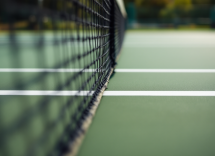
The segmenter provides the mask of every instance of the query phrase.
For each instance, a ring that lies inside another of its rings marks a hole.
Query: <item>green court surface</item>
[[[204,156],[215,156],[215,96],[210,96],[206,97],[200,96],[130,96],[104,96],[97,111],[96,115],[80,149],[78,156]],[[158,31],[154,32],[140,31],[129,31],[126,36],[123,48],[116,69],[185,69],[191,69],[195,70],[202,69],[215,69],[215,32],[203,31],[195,31],[191,32],[187,31]],[[122,72],[116,72],[110,81],[107,91],[204,91],[215,91],[215,72],[204,73],[198,72],[194,73],[176,72],[142,72],[138,73]]]

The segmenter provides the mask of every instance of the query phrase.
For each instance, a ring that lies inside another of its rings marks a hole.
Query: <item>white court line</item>
[[[104,96],[210,96],[214,97],[215,95],[215,91],[105,91],[103,95]],[[78,93],[78,91],[43,91],[39,90],[35,91],[30,91],[24,90],[26,91],[16,90],[0,90],[0,95],[12,95],[31,96],[76,96],[86,96],[87,94],[90,96],[92,96],[94,92],[89,93],[88,91],[82,91]]]
[[[215,73],[215,69],[115,69],[115,72],[130,73]]]
[[[215,96],[215,91],[105,91],[103,95],[106,96]]]
[[[132,47],[133,48],[145,48],[143,47],[156,48],[160,47],[163,48],[161,47],[168,48],[173,48],[177,47],[177,48],[179,47],[184,48],[182,47],[188,48],[186,47],[191,48],[215,48],[215,45],[209,44],[202,45],[200,44],[195,44],[191,45],[187,44],[124,44],[124,48],[128,47],[128,48]]]
[[[97,70],[93,69],[84,69],[86,70],[80,69],[69,69],[63,68],[59,69],[49,68],[0,68],[0,72],[82,72],[80,71],[85,72],[94,72]]]
[[[115,72],[124,73],[215,73],[215,69],[115,69]],[[86,70],[80,69],[55,69],[47,68],[43,69],[37,68],[0,68],[0,72],[81,72],[79,71],[86,72],[94,72],[97,70],[93,69],[84,69]]]
[[[93,92],[85,91],[79,91],[81,92],[77,91],[51,91],[35,90],[0,90],[0,95],[14,95],[31,96],[84,96],[89,95],[89,96],[93,95],[94,92],[92,91]]]

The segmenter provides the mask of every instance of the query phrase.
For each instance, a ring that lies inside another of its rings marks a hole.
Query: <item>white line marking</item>
[[[115,72],[132,73],[215,73],[215,69],[115,69]]]
[[[86,70],[80,69],[66,69],[60,68],[62,69],[47,68],[0,68],[0,72],[82,72],[80,71],[85,72],[94,72],[97,70],[93,69],[84,69]]]
[[[79,91],[81,92],[75,91],[51,91],[35,90],[0,90],[0,95],[16,95],[29,96],[33,95],[31,96],[88,96],[86,95],[92,96],[94,92],[92,91],[93,92],[85,91]]]
[[[215,96],[215,91],[105,91],[103,95],[104,96]],[[0,93],[0,95],[12,95],[31,96],[85,96],[87,95],[92,96],[94,92],[84,91],[79,92],[77,91],[42,91],[36,90],[38,91],[26,90],[23,91],[19,90],[1,90]]]
[[[215,69],[115,69],[115,72],[126,73],[215,73]],[[96,72],[96,70],[94,69],[84,69],[86,70],[80,69],[56,69],[46,68],[42,69],[38,68],[0,68],[0,72],[82,72]]]
[[[189,45],[188,43],[187,45],[183,44],[124,44],[124,48],[127,48],[125,47],[130,48],[177,48],[175,47],[180,48],[215,48],[215,45],[209,44],[205,45],[207,44],[204,45],[198,44]]]
[[[215,96],[215,91],[105,91],[104,94],[104,96]]]

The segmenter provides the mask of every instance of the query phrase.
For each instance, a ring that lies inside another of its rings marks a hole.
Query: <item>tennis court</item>
[[[123,1],[109,0],[73,0],[69,1],[65,0],[57,0],[53,1],[47,0],[36,1],[16,0],[0,1],[0,80],[0,156],[52,156],[75,155],[83,137],[91,122],[101,98],[102,94],[105,89],[110,77],[123,41],[125,28],[125,11],[123,5]]]
[[[5,0],[0,2],[0,34],[0,152],[0,156],[121,156],[139,155],[154,156],[182,155],[186,156],[195,155],[215,155],[215,126],[214,122],[215,116],[214,106],[215,100],[215,64],[214,60],[215,43],[215,32],[208,30],[197,31],[157,30],[152,31],[140,30],[126,31],[127,14],[122,0],[53,0],[38,0],[34,1],[18,0]]]
[[[133,155],[138,156],[168,156],[177,155],[189,156],[193,155],[198,156],[206,155],[210,156],[215,155],[215,126],[214,122],[215,118],[215,99],[214,95],[215,87],[215,64],[214,60],[215,56],[215,46],[214,41],[215,37],[215,33],[211,31],[128,31],[125,40],[118,63],[115,74],[111,79],[106,91],[107,95],[103,97],[95,117],[82,145],[80,150],[78,156],[129,156]],[[145,92],[135,92],[133,91],[147,91]]]

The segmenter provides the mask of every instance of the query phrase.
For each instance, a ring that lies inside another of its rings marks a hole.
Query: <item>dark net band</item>
[[[0,156],[58,156],[68,152],[69,146],[77,136],[85,119],[89,114],[90,110],[108,79],[112,70],[116,64],[116,58],[120,51],[124,37],[125,25],[125,18],[115,0],[2,0],[0,3],[0,54],[0,90],[6,95],[0,95]]]

